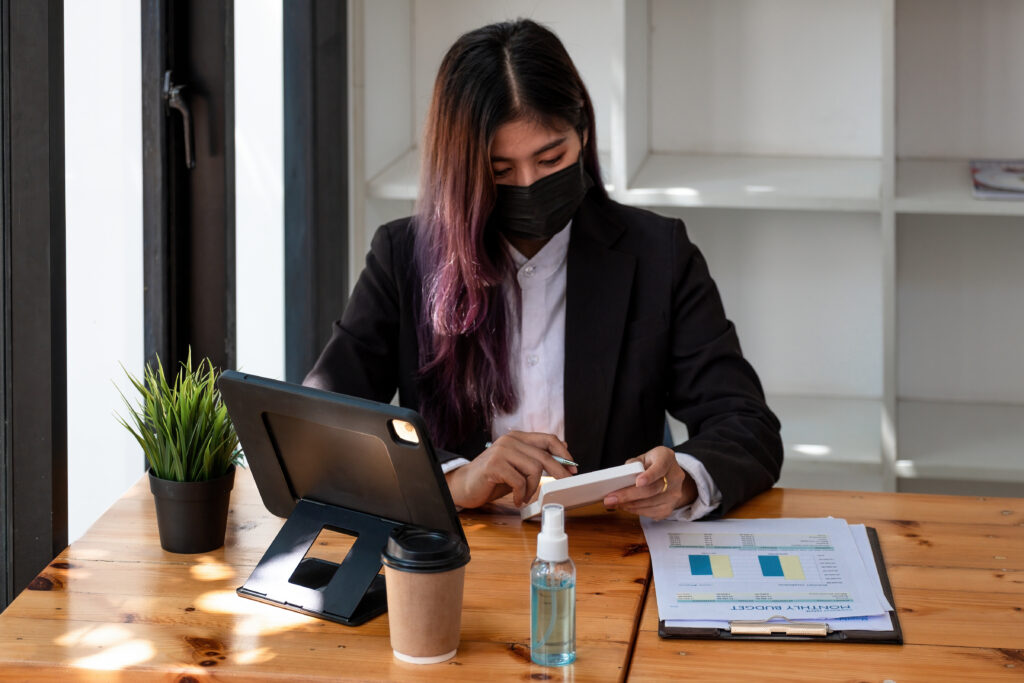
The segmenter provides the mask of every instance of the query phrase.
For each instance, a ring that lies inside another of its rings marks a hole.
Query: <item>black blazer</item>
[[[608,200],[590,192],[574,217],[567,259],[567,279],[564,386],[565,440],[582,472],[615,465],[663,443],[666,410],[688,426],[689,439],[675,448],[700,459],[722,493],[721,514],[770,486],[778,479],[783,458],[778,420],[767,406],[757,374],[743,357],[733,323],[726,319],[720,297],[699,250],[689,240],[682,222]],[[370,253],[341,320],[334,323],[332,336],[304,384],[387,403],[398,388],[400,404],[418,410],[418,345],[415,327],[414,292],[421,286],[412,273],[414,235],[409,217],[381,226],[372,240]],[[476,457],[490,437],[483,419],[476,433],[463,444],[449,445],[441,457]]]

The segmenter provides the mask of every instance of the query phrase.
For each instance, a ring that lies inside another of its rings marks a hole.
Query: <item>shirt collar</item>
[[[549,276],[559,269],[566,259],[569,244],[572,220],[570,220],[566,227],[554,235],[532,258],[528,259],[522,254],[502,235],[502,239],[510,255],[517,270],[519,270],[528,265],[533,267],[537,275],[541,277]]]

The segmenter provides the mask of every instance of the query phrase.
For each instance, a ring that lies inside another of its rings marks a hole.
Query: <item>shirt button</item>
[[[526,360],[529,367],[533,367],[537,365],[540,361],[539,356],[535,354],[532,354],[527,356]]]
[[[525,277],[532,277],[536,267],[532,265],[528,265],[523,268],[523,273]]]

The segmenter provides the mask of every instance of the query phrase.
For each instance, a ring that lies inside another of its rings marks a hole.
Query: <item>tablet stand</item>
[[[356,626],[386,611],[386,597],[384,577],[380,575],[381,555],[390,534],[400,523],[344,508],[305,499],[300,499],[278,534],[244,585],[235,591],[241,596],[351,626]],[[324,528],[334,531],[355,535],[356,539],[343,562],[338,564],[317,558],[305,558],[306,553]]]

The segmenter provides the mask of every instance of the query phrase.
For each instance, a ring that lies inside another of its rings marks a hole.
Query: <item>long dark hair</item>
[[[494,414],[514,410],[517,404],[510,364],[508,328],[518,317],[509,307],[502,286],[513,268],[494,230],[487,227],[496,195],[489,150],[496,131],[503,123],[526,118],[559,130],[571,126],[586,142],[582,152],[585,168],[595,183],[593,191],[604,194],[598,161],[593,106],[584,84],[560,40],[550,30],[528,19],[489,25],[462,35],[445,55],[437,76],[423,140],[420,196],[416,214],[416,266],[423,279],[419,325],[421,412],[437,445],[453,447],[463,441],[478,424],[489,424]]]

